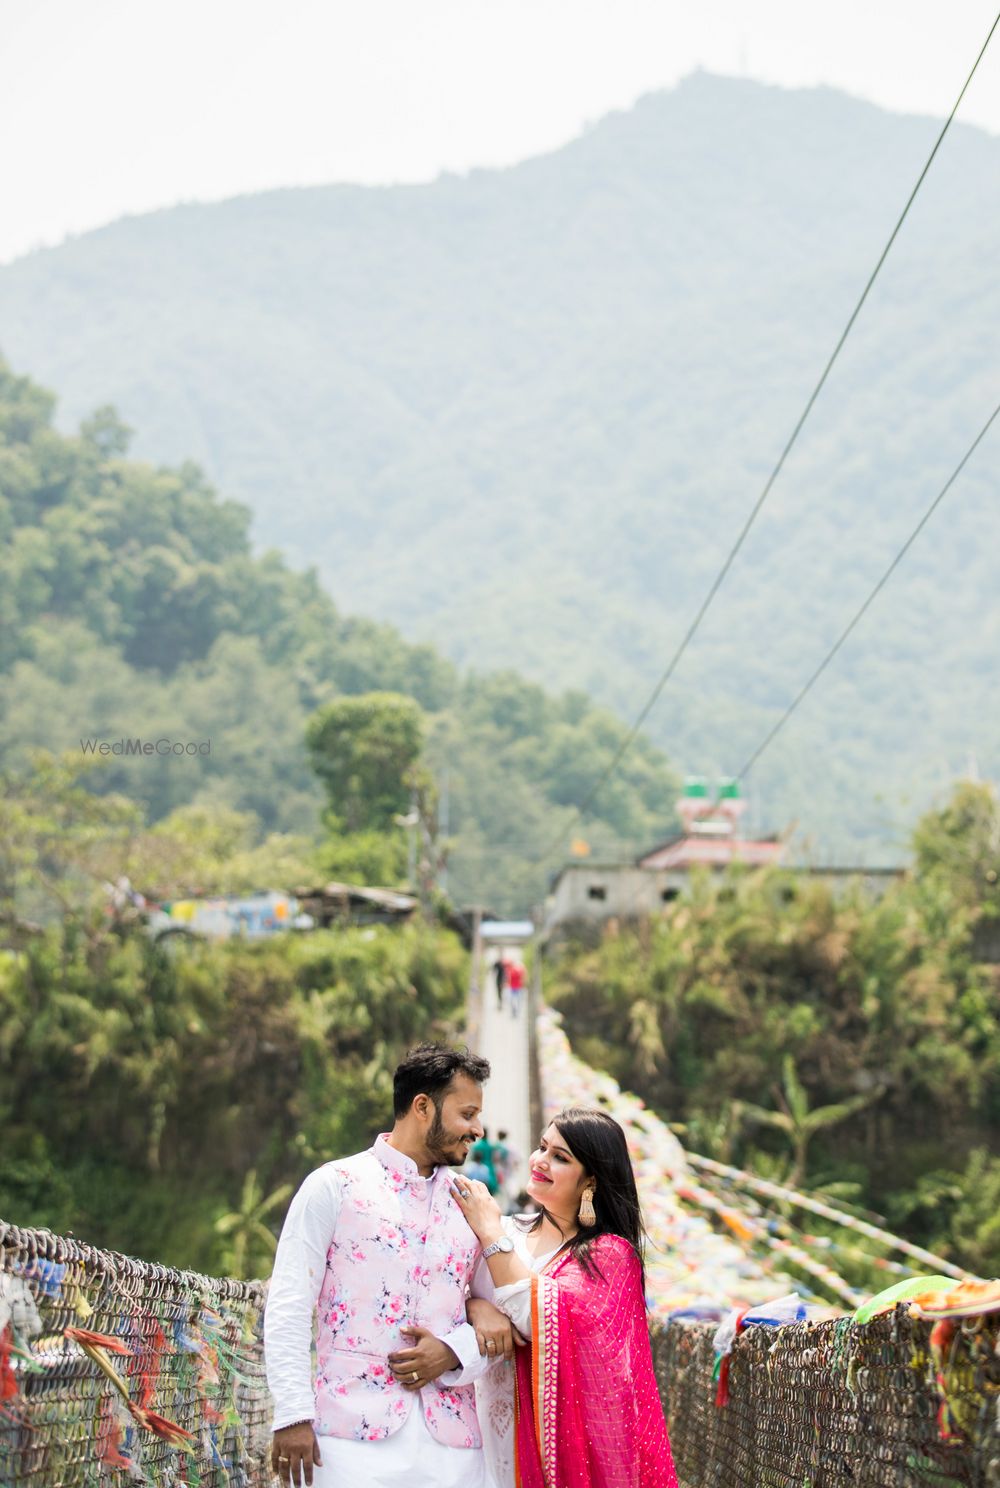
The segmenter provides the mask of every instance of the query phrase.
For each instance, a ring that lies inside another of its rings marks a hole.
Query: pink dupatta
[[[591,1246],[592,1265],[601,1273],[588,1277],[577,1260],[564,1252],[543,1272],[532,1277],[532,1336],[530,1348],[516,1351],[516,1459],[518,1488],[678,1488],[653,1365],[638,1260],[630,1245],[619,1236],[602,1235]]]

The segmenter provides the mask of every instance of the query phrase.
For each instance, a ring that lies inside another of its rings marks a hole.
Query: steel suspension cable
[[[1000,414],[1000,404],[998,404],[943,486],[863,602],[807,681],[739,771],[739,777],[743,778],[760,758],[799,707],[813,687],[835,658],[927,524]]]
[[[599,792],[615,773],[693,640],[743,546],[788,458],[852,330],[953,121],[1000,21],[998,11],[982,46],[878,259],[795,425],[745,522],[687,629],[643,707],[606,768],[595,780],[580,803],[575,806],[569,824],[534,862],[541,863],[558,851],[573,824],[583,816]]]

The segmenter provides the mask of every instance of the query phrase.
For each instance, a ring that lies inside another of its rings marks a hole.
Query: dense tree
[[[346,756],[319,751],[337,799],[335,836],[319,832],[324,792],[310,762],[305,726],[315,734],[331,707],[351,715],[354,732],[371,702],[350,702],[376,692],[397,695],[393,725],[423,715],[424,771],[413,778],[424,824],[417,869],[426,889],[435,872],[436,798],[447,780],[451,884],[458,897],[522,911],[544,891],[546,866],[537,857],[570,819],[573,794],[598,773],[622,736],[622,725],[579,694],[554,697],[514,674],[463,677],[429,645],[408,645],[388,626],[340,616],[314,572],[294,573],[275,552],[252,553],[247,509],[218,499],[194,464],[160,470],[125,458],[129,434],[113,410],[103,406],[72,439],[54,431],[52,398],[0,364],[0,712],[0,747],[10,768],[24,768],[34,746],[58,756],[89,741],[135,738],[196,745],[197,754],[107,755],[87,778],[92,790],[142,801],[150,824],[190,805],[236,812],[254,823],[259,837],[309,836],[322,853],[318,871],[332,877],[400,882],[405,875],[406,845],[390,818],[409,809],[410,785],[368,801],[368,789],[383,790],[373,763],[389,739],[377,737],[388,716],[369,728],[368,775]],[[662,755],[638,740],[613,787],[595,802],[586,830],[604,845],[660,834],[670,813],[675,783]]]
[[[913,840],[916,868],[922,879],[941,885],[965,907],[990,919],[1000,918],[1000,807],[995,786],[985,782],[963,781],[957,786],[948,802],[941,808],[927,813],[918,823]]]
[[[305,736],[314,769],[324,783],[333,815],[350,832],[385,830],[392,826],[395,816],[406,812],[417,783],[416,773],[423,742],[422,712],[412,699],[393,693],[369,693],[359,697],[342,699],[329,703],[310,718]]]
[[[783,1061],[781,1085],[774,1087],[779,1109],[764,1108],[751,1102],[739,1101],[733,1103],[732,1113],[737,1122],[744,1127],[765,1127],[780,1132],[789,1145],[792,1159],[786,1181],[797,1187],[805,1183],[807,1176],[809,1147],[816,1136],[846,1122],[869,1106],[883,1094],[882,1089],[855,1095],[837,1103],[811,1108],[807,1094],[798,1078],[793,1057],[787,1053]]]
[[[268,1226],[283,1213],[292,1192],[292,1184],[282,1184],[265,1198],[260,1190],[256,1170],[251,1168],[246,1176],[238,1208],[215,1221],[215,1232],[229,1240],[229,1248],[221,1258],[225,1275],[243,1279],[269,1274],[277,1244],[274,1230]]]
[[[996,966],[978,960],[976,928],[995,895],[988,868],[1000,818],[996,795],[988,787],[959,784],[947,805],[923,818],[915,833],[916,867],[876,901],[857,884],[844,892],[788,870],[733,870],[719,878],[694,875],[689,890],[660,917],[636,926],[609,929],[597,946],[570,942],[549,966],[548,989],[581,1056],[636,1089],[670,1120],[683,1124],[691,1147],[767,1170],[790,1147],[795,1161],[777,1175],[811,1183],[855,1184],[864,1204],[894,1217],[909,1234],[949,1250],[971,1268],[996,1272],[1000,1261],[987,1198],[998,1182],[994,1151],[1000,1131],[1000,1027]]]
[[[15,1222],[41,1224],[159,1261],[217,1271],[234,1258],[233,1244],[254,1245],[244,1258],[266,1270],[262,1230],[281,1221],[275,1193],[324,1160],[367,1146],[391,1113],[391,1072],[406,1046],[427,1037],[458,1038],[464,1006],[468,959],[452,936],[421,926],[316,933],[253,945],[196,946],[170,959],[141,934],[107,934],[87,942],[69,922],[31,939],[19,956],[0,956],[0,1118],[4,1132],[4,1159],[0,1173],[0,1215]]]
[[[79,756],[55,757],[39,756],[32,771],[21,777],[8,773],[0,776],[0,926],[4,927],[2,944],[18,944],[35,916],[47,920],[58,914],[77,926],[91,925],[99,913],[99,897],[92,861],[102,852],[125,857],[130,839],[142,819],[136,804],[118,796],[96,796],[83,783],[94,766]]]
[[[68,425],[113,398],[135,431],[135,449],[158,462],[198,458],[221,488],[253,507],[256,541],[318,571],[343,608],[393,621],[467,669],[513,668],[548,688],[580,688],[622,717],[635,717],[717,573],[857,296],[938,126],[823,89],[792,91],[700,73],[601,121],[563,148],[508,169],[447,176],[422,188],[319,186],[135,216],[0,268],[0,316],[7,354],[60,390]],[[992,407],[995,348],[986,329],[1000,322],[999,141],[960,122],[953,126],[830,381],[696,641],[646,724],[651,737],[687,768],[711,775],[738,771],[807,677],[968,446]],[[764,826],[780,830],[795,821],[822,861],[899,861],[911,821],[975,749],[984,774],[1000,775],[1000,700],[997,696],[995,429],[848,646],[753,773]],[[286,666],[344,692],[403,690],[436,713],[450,684],[440,657],[400,665],[368,622],[342,649],[337,626],[280,647]],[[66,486],[62,448],[40,431],[35,453],[46,461],[45,502]],[[559,752],[557,777],[566,799],[594,745]],[[606,804],[619,836],[647,830],[623,802]],[[152,597],[214,578],[157,574]],[[510,715],[535,738],[527,697]],[[156,660],[155,636],[144,633],[142,654]]]

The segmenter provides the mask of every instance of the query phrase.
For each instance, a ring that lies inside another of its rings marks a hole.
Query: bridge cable
[[[948,479],[843,631],[804,685],[740,770],[737,777],[742,779],[757,762],[798,708],[816,683],[832,662],[924,528],[1000,414],[1000,404],[998,404]]]
[[[548,848],[532,861],[541,863],[558,851],[574,822],[583,816],[599,792],[615,773],[692,641],[744,544],[811,412],[863,307],[951,125],[1000,21],[999,11],[973,65],[944,123],[899,217],[832,352],[759,496],[686,632],[646,702],[606,768],[590,787],[582,802],[575,806],[570,822]]]

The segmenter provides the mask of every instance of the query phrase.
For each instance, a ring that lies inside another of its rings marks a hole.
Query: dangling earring
[[[587,1188],[582,1195],[578,1216],[578,1222],[583,1227],[590,1227],[594,1225],[596,1220],[596,1215],[593,1202],[596,1189],[592,1188]]]

